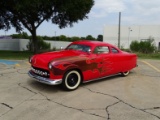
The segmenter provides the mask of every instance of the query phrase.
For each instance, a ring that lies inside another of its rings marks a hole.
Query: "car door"
[[[97,68],[100,74],[99,73],[99,77],[104,77],[112,74],[113,72],[113,67],[112,56],[111,54],[108,46],[99,46],[95,47],[95,48],[93,52],[93,54],[96,54],[97,66]]]

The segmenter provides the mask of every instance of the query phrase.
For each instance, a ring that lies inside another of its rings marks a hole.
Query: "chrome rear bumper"
[[[33,73],[32,73],[31,69],[28,73],[28,75],[32,78],[34,78],[34,80],[45,84],[52,85],[57,85],[62,83],[62,79],[56,79],[54,80],[42,77],[37,75]]]

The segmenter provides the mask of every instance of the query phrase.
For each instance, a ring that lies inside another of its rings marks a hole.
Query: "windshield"
[[[90,46],[83,45],[77,44],[72,44],[65,49],[67,50],[80,50],[84,52],[90,52]]]

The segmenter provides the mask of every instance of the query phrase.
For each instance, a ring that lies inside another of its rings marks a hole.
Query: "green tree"
[[[43,36],[41,37],[45,40],[50,40],[51,38],[47,36]]]
[[[79,38],[82,40],[83,40],[87,39],[84,37]]]
[[[95,40],[94,36],[93,38],[92,35],[87,35],[86,38],[86,40]]]
[[[71,37],[71,40],[69,40],[73,42],[74,41],[80,40],[80,38],[76,36]]]
[[[11,26],[15,28],[18,33],[24,29],[22,28],[26,28],[31,33],[34,47],[34,51],[36,54],[37,50],[37,35],[36,31],[39,26],[45,21],[49,21],[50,19],[53,24],[57,24],[60,28],[64,28],[68,26],[73,26],[73,23],[75,23],[81,20],[88,18],[87,15],[90,11],[95,1],[91,0],[1,0],[0,5],[0,29],[4,29],[7,30],[11,28]]]
[[[103,41],[103,35],[98,35],[97,38],[98,41]]]
[[[67,41],[67,37],[64,35],[60,35],[59,38],[60,41]]]
[[[30,35],[29,37],[28,34],[25,32],[23,32],[19,34],[14,34],[12,36],[11,34],[12,38],[25,39],[30,39]]]

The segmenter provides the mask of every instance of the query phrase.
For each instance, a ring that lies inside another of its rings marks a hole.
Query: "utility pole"
[[[121,12],[119,12],[119,20],[118,33],[118,48],[120,48],[120,34],[121,30],[120,32],[121,28],[120,30],[121,26]]]
[[[55,32],[55,42],[56,40],[56,30]]]
[[[128,47],[130,50],[130,33],[132,30],[130,26],[128,29]]]

